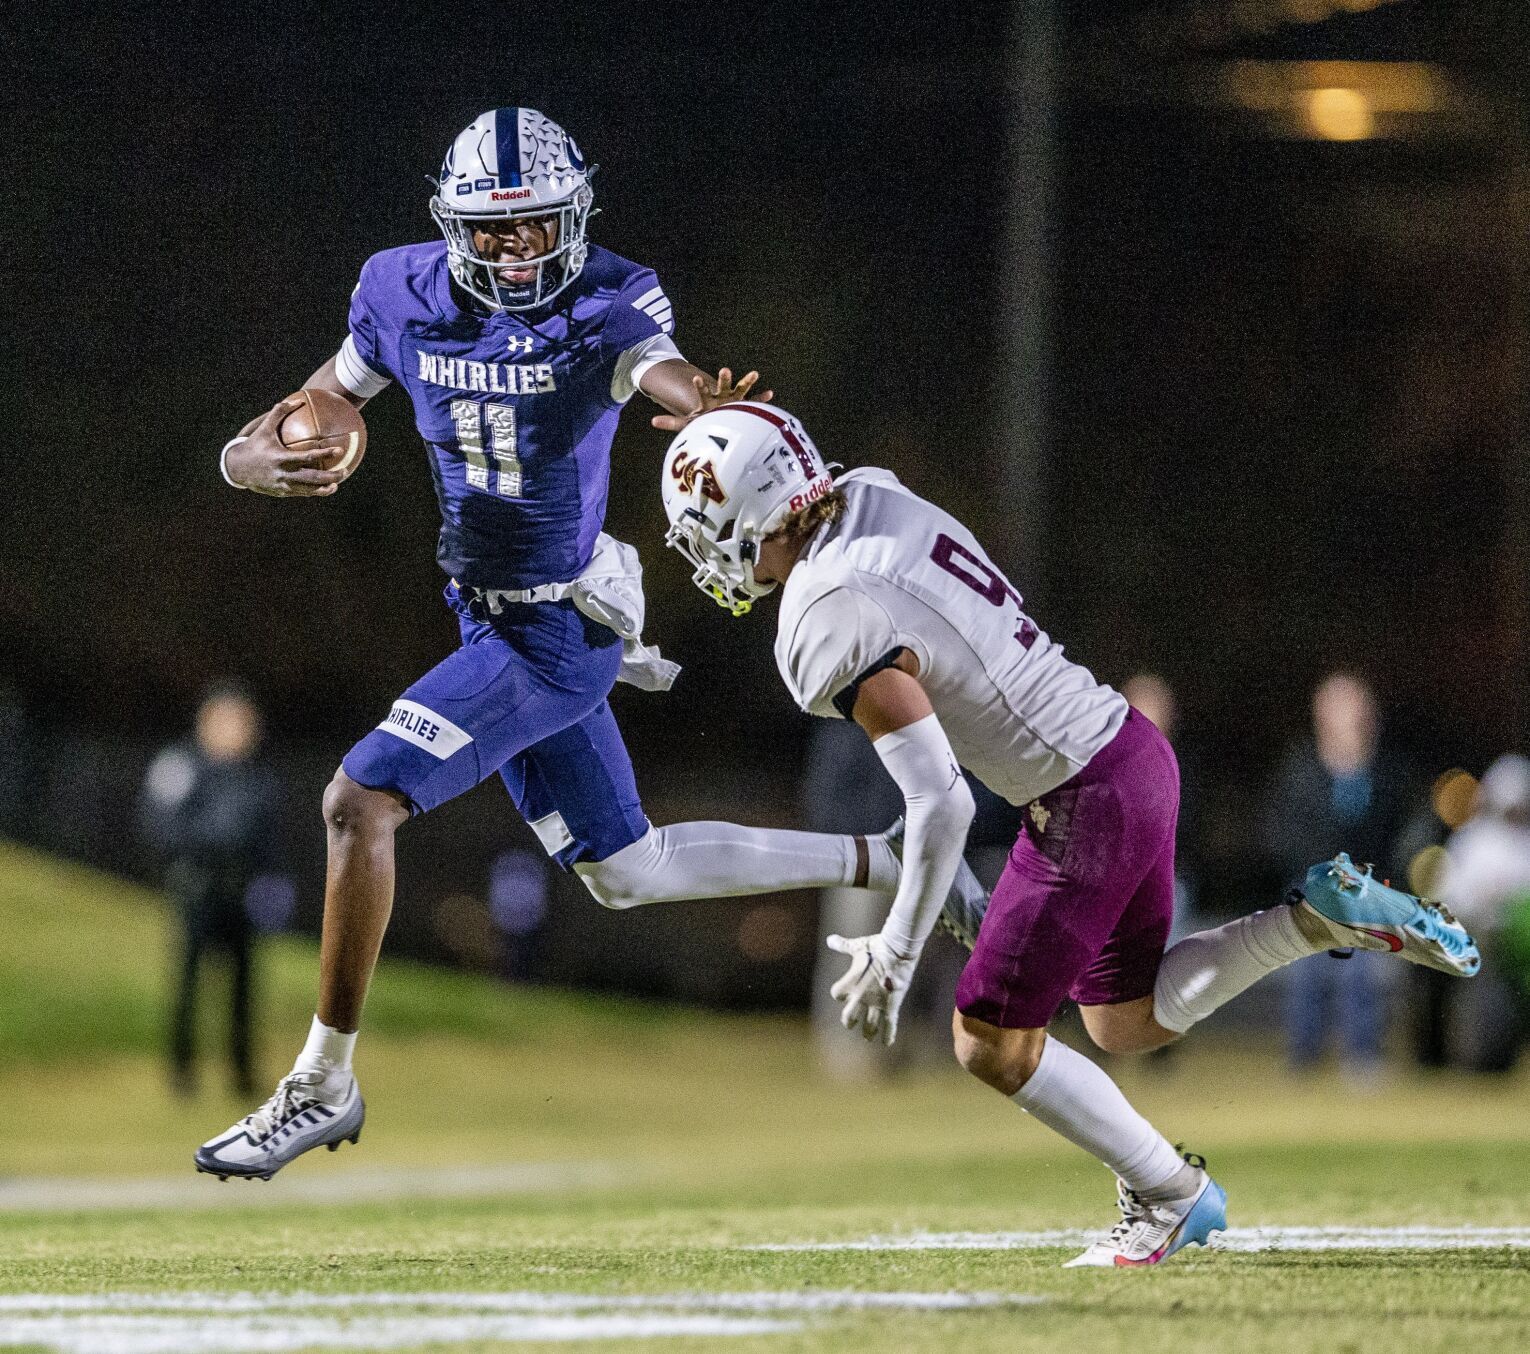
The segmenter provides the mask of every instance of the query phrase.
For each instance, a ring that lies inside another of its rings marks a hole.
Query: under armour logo
[[[511,337],[507,341],[507,349],[512,354],[517,352],[528,354],[532,351],[534,340],[530,335],[521,338]]]
[[[1044,833],[1053,812],[1045,807],[1038,800],[1030,802],[1029,811],[1038,831]]]

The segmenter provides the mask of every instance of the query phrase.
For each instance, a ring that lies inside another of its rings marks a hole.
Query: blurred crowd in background
[[[1377,1084],[1395,1060],[1488,1073],[1512,1070],[1530,1027],[1530,759],[1510,751],[1482,771],[1416,765],[1390,737],[1373,687],[1353,668],[1325,673],[1310,695],[1310,723],[1273,762],[1256,816],[1250,819],[1219,891],[1205,888],[1208,855],[1195,730],[1183,727],[1172,685],[1155,672],[1132,673],[1120,688],[1174,743],[1183,777],[1176,888],[1176,937],[1280,900],[1314,863],[1344,850],[1388,880],[1443,901],[1472,930],[1484,952],[1484,971],[1470,984],[1363,952],[1336,952],[1302,961],[1232,1004],[1218,1023],[1281,1028],[1289,1065],[1300,1074],[1334,1057],[1357,1089]],[[40,738],[13,697],[0,706],[0,832],[163,886],[177,922],[175,950],[167,958],[167,1045],[172,1085],[188,1095],[199,1087],[198,1046],[226,1049],[230,1082],[245,1093],[258,1084],[250,1011],[259,935],[292,927],[316,932],[322,897],[322,840],[297,826],[317,810],[292,790],[294,759],[263,748],[264,716],[247,686],[224,680],[206,690],[184,736],[159,749],[92,748]],[[876,929],[887,900],[865,890],[658,906],[645,915],[676,941],[671,965],[632,965],[643,948],[621,934],[638,916],[608,916],[538,852],[511,844],[511,807],[502,801],[497,825],[459,833],[457,854],[473,864],[455,892],[437,893],[427,933],[413,927],[397,950],[518,981],[580,983],[686,1001],[717,1002],[719,974],[732,974],[731,1005],[812,1009],[825,1067],[850,1079],[947,1056],[947,1023],[964,952],[945,936],[933,942],[905,1011],[903,1032],[894,1050],[844,1037],[828,989],[838,967],[821,939]],[[797,821],[815,831],[880,832],[901,812],[901,799],[861,731],[850,723],[815,721],[811,728]],[[972,781],[979,811],[969,838],[968,858],[985,882],[994,882],[1020,829],[1019,811]],[[559,957],[585,945],[594,932],[612,937],[607,965],[570,969]],[[198,994],[207,969],[226,969],[226,1012]],[[707,963],[691,963],[681,936],[708,945]],[[416,913],[424,900],[405,889],[401,908]]]
[[[404,401],[390,392],[369,405],[367,464],[333,499],[303,505],[229,492],[216,473],[217,447],[335,352],[358,268],[373,250],[432,237],[425,180],[454,132],[485,107],[519,101],[557,117],[601,167],[593,240],[655,267],[675,305],[678,343],[699,365],[757,366],[833,461],[883,465],[969,523],[1068,651],[1170,730],[1183,764],[1182,925],[1273,904],[1312,861],[1343,847],[1395,881],[1442,896],[1483,939],[1484,976],[1455,986],[1361,956],[1306,960],[1281,990],[1256,988],[1227,1013],[1282,1028],[1294,1067],[1336,1055],[1359,1086],[1401,1051],[1428,1065],[1509,1066],[1521,1039],[1526,942],[1527,769],[1530,729],[1530,7],[1517,0],[1077,0],[802,10],[766,2],[722,63],[706,25],[655,36],[647,8],[554,7],[516,37],[513,64],[487,71],[444,9],[380,2],[275,45],[257,17],[93,9],[65,29],[48,18],[16,32],[42,105],[76,107],[94,131],[41,117],[16,130],[28,185],[16,195],[16,314],[28,317],[26,383],[0,470],[0,833],[169,889],[183,922],[180,952],[165,959],[175,1078],[194,1084],[193,1005],[207,955],[256,964],[261,927],[318,931],[325,852],[318,797],[340,757],[454,641],[432,556],[436,507]],[[504,976],[706,1003],[790,1010],[823,998],[819,936],[867,908],[864,897],[755,898],[604,914],[540,849],[493,784],[407,826],[390,951]],[[634,407],[617,439],[608,526],[643,552],[651,634],[687,668],[673,694],[613,697],[650,815],[879,831],[898,810],[857,733],[799,716],[772,670],[769,607],[737,622],[700,599],[662,544],[656,474],[664,442]],[[1013,812],[986,799],[971,843],[976,868],[994,877],[1014,835]],[[93,185],[92,240],[132,241],[77,288],[77,183]],[[924,999],[931,1047],[946,1048],[946,992],[961,956],[932,951]],[[237,982],[228,1048],[236,1080],[251,1073]],[[261,52],[261,81],[229,81],[229,52]],[[220,837],[214,819],[242,794],[260,807]]]

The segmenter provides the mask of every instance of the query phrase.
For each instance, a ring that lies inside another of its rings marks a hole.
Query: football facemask
[[[453,280],[480,303],[497,311],[528,311],[549,303],[579,275],[588,255],[586,230],[594,199],[589,180],[595,169],[587,166],[573,139],[558,125],[534,109],[500,108],[483,114],[459,134],[447,154],[429,209],[445,240]],[[512,234],[517,222],[547,218],[555,222],[552,249],[526,260],[503,258],[497,244],[487,256],[475,245],[473,229],[492,222],[495,233]],[[504,275],[511,270],[530,272],[527,278],[511,280]]]

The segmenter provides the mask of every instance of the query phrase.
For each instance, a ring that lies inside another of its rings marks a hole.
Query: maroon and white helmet
[[[694,583],[734,615],[746,614],[755,599],[769,593],[776,584],[761,584],[753,578],[761,541],[778,528],[787,516],[830,493],[834,484],[822,457],[798,419],[773,405],[755,402],[725,404],[690,421],[671,443],[662,471],[662,494],[669,527],[665,543],[681,552],[695,566]]]

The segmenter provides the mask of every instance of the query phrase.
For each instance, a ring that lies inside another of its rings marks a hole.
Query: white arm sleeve
[[[896,956],[916,958],[940,915],[960,863],[975,805],[938,718],[933,714],[875,740],[872,745],[903,795],[905,803],[905,839],[902,874],[893,905],[880,934]]]
[[[623,351],[618,358],[611,384],[612,399],[625,403],[641,385],[641,378],[651,368],[661,362],[671,360],[685,360],[668,333],[658,333]]]
[[[335,358],[336,375],[341,384],[357,398],[369,399],[380,393],[391,383],[391,378],[378,373],[365,363],[358,353],[353,337],[348,334]]]

